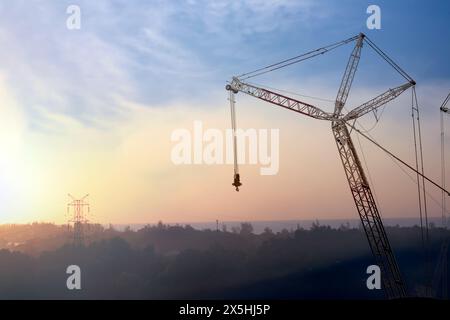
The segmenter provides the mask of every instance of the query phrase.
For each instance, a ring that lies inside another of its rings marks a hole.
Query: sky
[[[0,0],[0,113],[3,123],[0,127],[0,223],[22,223],[36,221],[67,222],[68,193],[80,198],[89,193],[90,221],[101,223],[133,223],[223,221],[356,218],[357,214],[337,152],[329,123],[311,119],[239,94],[236,98],[238,127],[245,129],[278,129],[280,137],[279,172],[274,176],[259,175],[260,165],[244,165],[240,168],[243,185],[239,194],[232,188],[233,165],[175,165],[171,160],[173,130],[184,129],[193,132],[194,121],[202,121],[204,128],[224,130],[230,127],[229,105],[224,87],[231,77],[350,37],[363,32],[399,64],[416,82],[421,115],[426,175],[440,182],[440,151],[439,106],[450,90],[450,27],[450,3],[446,1],[270,1],[255,0],[215,1],[128,1]],[[303,99],[330,112],[353,43],[317,58],[252,80],[256,83],[323,99]],[[418,217],[416,186],[411,173],[406,174],[389,158],[369,143],[360,140],[382,217]],[[411,118],[411,91],[407,92],[386,107],[378,124],[370,113],[361,122],[379,142],[409,163],[414,164]],[[350,109],[390,88],[404,83],[403,79],[365,46],[347,105]],[[381,30],[369,30],[366,25],[367,7],[373,3],[381,8]],[[68,5],[77,5],[81,11],[81,29],[67,29]],[[440,216],[440,192],[428,185],[430,215]]]

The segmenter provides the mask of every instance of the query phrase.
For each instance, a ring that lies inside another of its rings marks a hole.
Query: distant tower
[[[86,199],[90,194],[85,195],[82,199],[76,199],[71,195],[69,193],[69,202],[67,206],[67,211],[69,214],[72,207],[72,214],[69,219],[68,223],[73,225],[73,244],[79,246],[84,244],[85,236],[84,228],[88,222],[84,213],[84,209],[86,206],[89,213],[89,204]]]

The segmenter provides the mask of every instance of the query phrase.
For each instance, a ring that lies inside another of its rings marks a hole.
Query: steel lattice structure
[[[75,199],[71,194],[67,195],[69,196],[72,201],[67,204],[67,208],[68,214],[71,208],[73,212],[72,216],[68,222],[73,224],[73,244],[79,246],[84,244],[85,238],[85,225],[89,222],[84,213],[84,207],[89,211],[89,203],[86,202],[86,198],[90,195],[86,195],[80,199]]]
[[[374,98],[344,114],[342,112],[349,94],[361,55],[363,44],[367,38],[362,33],[350,39],[356,40],[356,44],[349,58],[335,102],[335,109],[333,113],[328,113],[317,107],[312,105],[245,82],[236,76],[225,88],[230,91],[230,100],[234,101],[233,95],[240,92],[316,119],[331,121],[332,130],[352,195],[374,258],[382,273],[383,288],[387,298],[399,298],[407,296],[406,288],[388,238],[372,192],[350,135],[347,122],[355,120],[362,116],[379,108],[397,97],[406,90],[417,83],[391,60],[371,41],[367,40],[369,45],[408,81],[394,89],[390,89]],[[239,175],[236,170],[234,184],[240,184]],[[260,69],[255,71],[260,73],[265,72]],[[234,111],[234,103],[231,110]]]

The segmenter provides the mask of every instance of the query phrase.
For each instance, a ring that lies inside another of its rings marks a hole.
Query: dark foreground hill
[[[250,224],[243,224],[241,228],[232,232],[207,230],[201,231],[188,227],[159,225],[134,231],[128,229],[122,232],[97,226],[86,245],[77,247],[67,243],[68,231],[57,226],[36,224],[22,229],[18,226],[0,227],[0,241],[11,246],[15,239],[22,241],[12,248],[0,250],[0,299],[75,299],[79,298],[92,299],[287,299],[378,299],[384,297],[380,291],[366,289],[366,267],[374,263],[363,231],[343,226],[337,229],[315,224],[311,230],[298,229],[274,234],[268,229],[262,234],[254,235]],[[389,227],[387,231],[409,290],[413,294],[417,293],[430,277],[426,277],[420,227]],[[442,239],[449,236],[448,231],[433,227],[430,231],[431,240],[430,253],[434,270]],[[66,286],[66,268],[70,265],[78,265],[81,269],[82,290],[68,290]]]

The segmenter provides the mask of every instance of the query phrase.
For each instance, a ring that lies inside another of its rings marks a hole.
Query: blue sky
[[[30,116],[29,122],[37,129],[43,129],[45,123],[41,110],[48,108],[74,117],[88,125],[94,125],[97,118],[120,115],[117,99],[124,98],[150,106],[185,101],[201,104],[217,96],[230,76],[340,40],[364,31],[420,83],[432,81],[449,82],[450,32],[448,21],[450,14],[450,4],[446,1],[427,2],[423,1],[259,1],[94,1],[44,1],[2,1],[0,5],[2,16],[0,23],[2,51],[0,69],[8,78],[8,82],[23,102],[22,106]],[[323,62],[294,68],[285,73],[281,72],[272,79],[295,83],[307,77],[320,77],[324,74],[334,86],[338,83],[351,46],[347,46]],[[364,52],[361,64],[369,66],[357,76],[360,81],[368,79],[380,84],[385,81],[386,70],[366,61]],[[65,29],[66,9],[69,4],[79,4],[82,14],[82,29],[75,31]],[[379,4],[382,15],[382,29],[373,31],[366,29],[366,9],[369,4]],[[326,92],[324,96],[333,98],[335,92]],[[37,92],[36,81],[45,92]]]
[[[353,207],[328,123],[320,123],[261,105],[248,97],[238,96],[238,125],[243,127],[280,128],[280,172],[277,176],[261,178],[253,167],[245,168],[245,196],[239,196],[230,188],[231,166],[175,167],[170,160],[171,132],[178,128],[191,128],[194,120],[203,120],[206,127],[229,128],[229,113],[224,86],[230,77],[364,32],[416,80],[419,99],[422,105],[427,170],[434,179],[439,178],[439,118],[438,107],[450,89],[450,27],[450,1],[328,1],[258,0],[208,1],[28,0],[0,1],[0,93],[2,125],[0,129],[0,208],[5,214],[0,222],[40,220],[61,221],[67,194],[91,194],[98,222],[199,221],[222,219],[247,220],[276,219],[355,217]],[[352,45],[348,45],[323,56],[253,80],[257,83],[334,100]],[[385,200],[386,217],[411,216],[415,209],[415,185],[400,174],[397,166],[366,145],[373,164],[378,194]],[[347,107],[353,107],[405,81],[365,46]],[[372,133],[384,145],[412,164],[410,125],[410,94],[405,93],[391,105],[379,125]],[[381,7],[381,30],[366,30],[367,8],[371,3]],[[66,8],[73,3],[81,8],[81,30],[68,30]],[[305,100],[324,109],[332,108],[333,102]],[[320,197],[321,193],[333,195],[325,204]],[[373,116],[367,115],[367,126],[373,126]],[[261,203],[261,196],[271,199],[271,203]],[[438,215],[440,210],[436,205],[433,212]],[[198,188],[192,188],[192,181],[196,181]],[[316,172],[324,176],[318,179]]]

